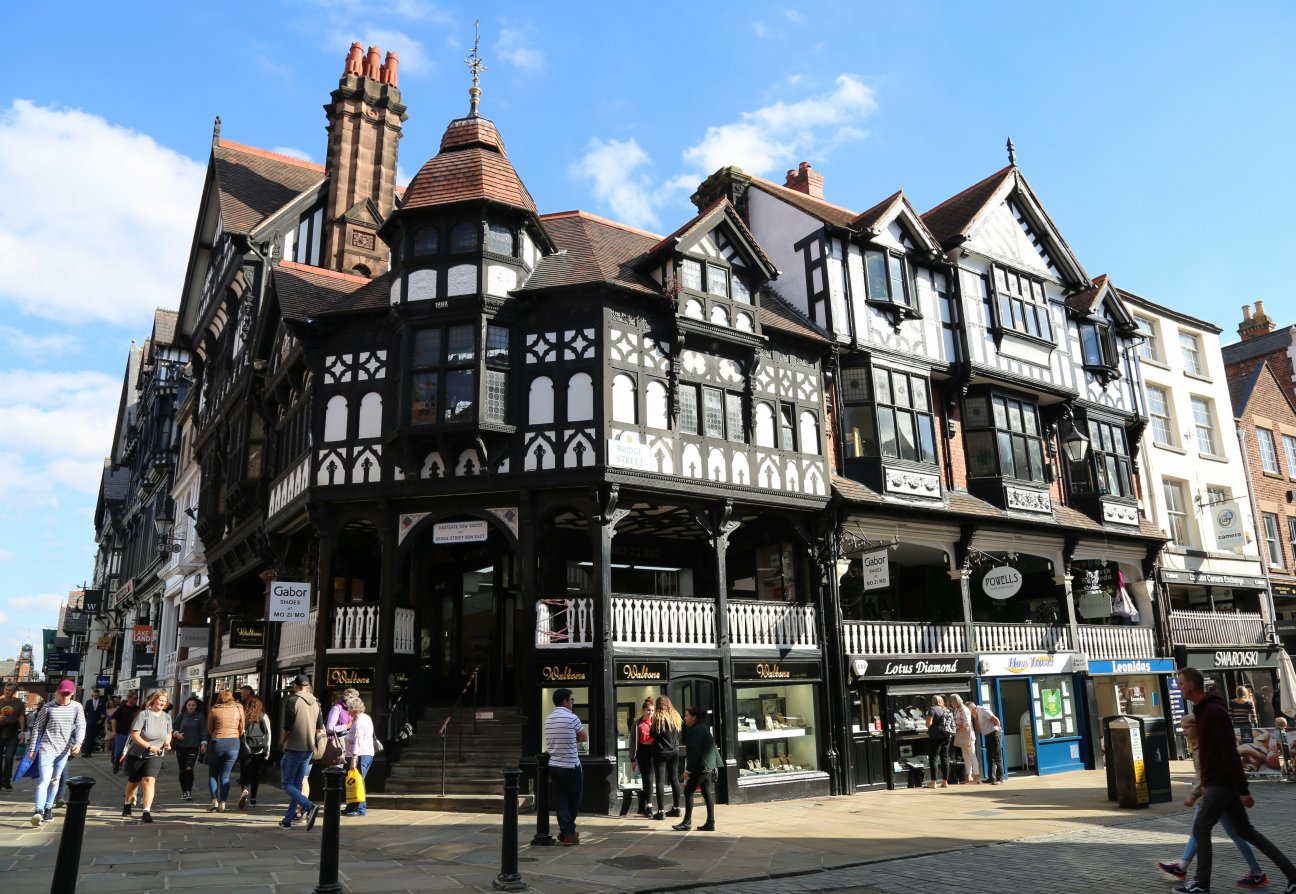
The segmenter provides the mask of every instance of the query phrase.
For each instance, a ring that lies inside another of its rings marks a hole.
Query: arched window
[[[343,395],[335,395],[327,401],[325,413],[324,438],[326,442],[345,440],[347,432],[348,414],[348,401]]]
[[[358,432],[358,438],[375,438],[381,436],[382,430],[382,395],[378,392],[370,392],[365,394],[361,400],[359,409]]]
[[[754,407],[755,433],[755,441],[757,446],[771,448],[776,447],[776,439],[773,408],[767,403],[763,402],[757,402]]]
[[[594,418],[593,395],[593,384],[591,376],[586,373],[577,373],[569,379],[567,387],[567,421],[581,421],[590,420]]]
[[[818,428],[817,419],[814,413],[804,410],[800,413],[799,422],[799,431],[801,452],[808,454],[818,454]]]
[[[511,256],[514,252],[514,245],[513,234],[510,228],[504,225],[492,223],[488,227],[487,249],[492,252]]]
[[[716,325],[725,326],[729,326],[729,314],[727,308],[718,304],[712,307],[710,318],[710,322]]]
[[[416,233],[414,241],[413,252],[415,256],[436,254],[439,246],[439,238],[437,229],[432,226],[425,226]]]
[[[665,385],[656,381],[650,381],[646,387],[646,424],[650,427],[661,429],[668,429],[668,408],[667,393]]]
[[[554,389],[553,382],[548,376],[540,376],[530,381],[528,423],[533,425],[538,424],[548,424],[554,422]]]
[[[451,243],[450,248],[451,252],[462,252],[476,249],[479,243],[480,229],[477,223],[460,223],[455,226],[451,233]]]
[[[637,390],[634,380],[629,376],[622,373],[614,377],[612,384],[613,403],[612,410],[613,421],[622,423],[637,424]]]

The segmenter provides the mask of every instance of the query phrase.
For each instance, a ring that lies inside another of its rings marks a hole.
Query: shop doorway
[[[700,676],[685,676],[670,680],[668,694],[677,709],[682,715],[688,707],[698,707],[709,724],[723,760],[729,757],[725,752],[725,739],[718,695],[718,682],[716,678]],[[728,803],[726,775],[723,771],[718,774],[716,797],[722,803]]]
[[[1008,772],[1035,772],[1035,760],[1029,679],[996,679],[996,712],[1001,720],[1004,736],[1005,767]]]

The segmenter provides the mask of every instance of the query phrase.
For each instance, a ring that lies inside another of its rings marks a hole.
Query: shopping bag
[[[347,773],[345,779],[345,799],[347,804],[356,804],[366,801],[365,786],[363,776],[357,768],[350,768]]]
[[[16,783],[28,777],[38,780],[40,776],[39,759],[39,751],[37,757],[33,758],[30,751],[26,747],[22,747],[21,757],[16,766],[12,782]]]

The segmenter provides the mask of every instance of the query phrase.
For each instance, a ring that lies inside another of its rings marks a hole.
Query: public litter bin
[[[1114,799],[1122,808],[1145,808],[1149,806],[1149,798],[1142,732],[1139,718],[1124,715],[1104,719],[1104,737],[1108,750],[1108,768],[1114,783]]]
[[[1136,715],[1136,719],[1140,720],[1145,769],[1150,803],[1168,803],[1172,800],[1170,762],[1171,757],[1170,740],[1171,730],[1167,721],[1162,715]]]

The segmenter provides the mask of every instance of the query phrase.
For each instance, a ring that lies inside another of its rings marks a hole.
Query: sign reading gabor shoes
[[[294,621],[305,621],[309,619],[311,592],[311,584],[303,582],[275,581],[271,583],[269,606],[266,619],[273,622]]]
[[[865,591],[888,588],[890,584],[889,573],[888,549],[862,553],[862,586]]]
[[[1017,569],[1007,566],[998,566],[988,570],[982,579],[982,588],[984,593],[992,599],[1001,600],[1010,598],[1018,593],[1022,584],[1022,575]]]

